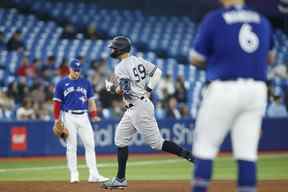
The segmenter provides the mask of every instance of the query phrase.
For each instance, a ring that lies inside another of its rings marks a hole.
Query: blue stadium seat
[[[147,59],[161,68],[164,74],[171,74],[175,80],[179,75],[183,75],[185,80],[189,83],[188,98],[188,103],[194,115],[198,108],[200,100],[200,93],[205,80],[205,73],[196,69],[188,64],[183,65],[179,65],[179,60],[185,60],[192,43],[195,36],[197,25],[191,21],[189,17],[148,16],[139,11],[111,9],[105,9],[98,7],[94,4],[81,3],[77,2],[59,2],[24,0],[12,0],[14,3],[31,6],[32,10],[37,13],[43,13],[48,14],[57,21],[66,19],[77,26],[82,28],[92,24],[96,24],[98,30],[111,37],[121,34],[129,36],[135,45],[132,53],[137,53]],[[43,62],[51,55],[56,56],[57,66],[61,62],[63,58],[70,58],[80,55],[85,57],[85,69],[90,68],[89,63],[93,60],[107,57],[109,53],[106,40],[98,40],[94,41],[81,38],[70,40],[60,38],[64,29],[52,21],[41,21],[34,15],[20,15],[16,9],[4,9],[0,8],[0,29],[4,31],[5,37],[9,39],[16,30],[21,29],[23,40],[26,46],[30,61],[37,57]],[[15,73],[23,55],[13,52],[2,51],[0,61],[8,66],[0,77],[6,84],[15,78]],[[274,35],[275,45],[278,55],[276,63],[281,64],[288,60],[288,36],[279,30],[276,30]],[[287,81],[274,78],[272,82],[274,86],[283,89],[288,86]],[[113,69],[115,62],[113,59],[108,59],[108,68]],[[160,53],[164,54],[164,58],[160,58],[156,55]],[[184,61],[181,63],[188,63]]]

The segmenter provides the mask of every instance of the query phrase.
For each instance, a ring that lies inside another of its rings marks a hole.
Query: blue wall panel
[[[0,122],[0,156],[21,156],[56,155],[65,155],[65,148],[63,142],[62,143],[53,135],[52,130],[53,123],[51,122],[28,121],[6,122]],[[288,141],[287,137],[288,133],[288,119],[267,119],[263,121],[262,135],[260,141],[260,150],[288,150]],[[194,121],[191,119],[181,120],[165,119],[159,121],[160,130],[163,137],[173,141],[182,146],[188,149],[191,149],[193,139]],[[94,125],[94,135],[96,143],[96,150],[98,154],[105,153],[113,153],[117,150],[114,144],[114,136],[115,128],[117,125],[118,120],[106,120]],[[11,129],[16,127],[25,127],[27,132],[27,150],[23,151],[13,151],[11,147]],[[145,153],[154,151],[150,147],[144,144],[143,137],[138,133],[131,142],[129,150],[131,152]],[[230,140],[228,136],[222,146],[223,151],[231,150]],[[83,145],[79,139],[78,146],[78,153],[83,154],[84,150]]]

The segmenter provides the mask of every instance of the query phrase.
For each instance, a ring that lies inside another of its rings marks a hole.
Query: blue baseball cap
[[[80,71],[81,67],[81,64],[79,60],[77,59],[73,59],[70,63],[70,68],[74,71]]]

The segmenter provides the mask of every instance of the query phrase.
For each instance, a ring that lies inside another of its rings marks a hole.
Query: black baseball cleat
[[[125,179],[120,179],[116,177],[115,177],[111,180],[107,181],[102,184],[102,188],[107,189],[122,189],[122,190],[128,187],[128,183],[126,179],[124,178]]]
[[[191,152],[187,151],[183,151],[182,155],[180,155],[188,161],[192,163],[194,163],[194,158]]]

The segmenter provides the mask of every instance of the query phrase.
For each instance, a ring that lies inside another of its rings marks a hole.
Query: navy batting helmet
[[[108,47],[113,49],[115,50],[111,52],[110,56],[113,58],[117,58],[124,53],[129,53],[131,49],[131,42],[129,38],[124,36],[117,36],[112,39],[109,44]]]

